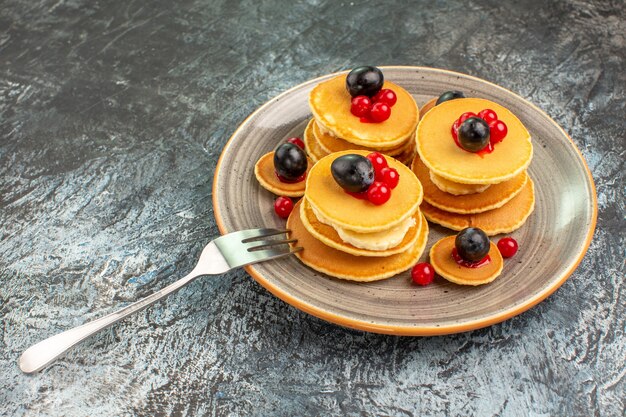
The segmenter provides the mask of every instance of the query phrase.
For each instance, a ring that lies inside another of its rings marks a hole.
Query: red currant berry
[[[508,131],[506,124],[500,120],[496,120],[489,123],[490,135],[490,142],[495,144],[501,142],[505,137]]]
[[[390,118],[391,113],[391,107],[386,103],[382,102],[378,102],[373,104],[369,114],[369,118],[373,121],[377,123],[382,122]]]
[[[376,205],[381,205],[385,203],[390,199],[391,195],[391,188],[387,184],[382,182],[376,181],[369,188],[367,192],[368,200],[372,203]]]
[[[374,169],[375,175],[375,179],[382,182],[382,175],[381,173],[382,169],[388,166],[388,164],[385,158],[381,153],[377,152],[373,152],[367,155],[367,159],[369,159]]]
[[[493,121],[498,119],[496,112],[490,109],[485,109],[478,113],[478,117],[479,117],[486,121],[488,124]]]
[[[477,115],[475,113],[471,112],[465,112],[460,116],[458,120],[459,122],[459,126],[466,120],[471,117],[477,117]]]
[[[397,99],[396,94],[390,89],[381,89],[373,98],[374,103],[381,102],[388,104],[391,107],[396,103]]]
[[[516,240],[510,237],[505,237],[498,240],[497,246],[500,252],[504,258],[509,258],[515,255],[518,249],[518,244]]]
[[[429,263],[425,262],[423,263],[419,263],[414,266],[411,271],[411,276],[414,283],[419,285],[424,286],[428,285],[433,282],[435,273],[433,267]]]
[[[274,205],[274,210],[278,216],[284,219],[288,218],[293,209],[293,204],[292,200],[288,197],[284,196],[280,196],[275,200]]]
[[[383,167],[380,172],[380,180],[388,185],[392,189],[396,188],[398,184],[399,180],[399,174],[396,169],[389,167]]]
[[[355,116],[359,117],[363,117],[368,116],[372,107],[372,102],[370,98],[363,95],[354,97],[351,101],[351,113]]]
[[[298,137],[288,138],[287,142],[290,143],[294,144],[304,150],[305,149],[305,145],[303,141],[299,138]]]

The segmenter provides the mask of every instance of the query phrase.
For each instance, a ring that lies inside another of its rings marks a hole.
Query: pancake
[[[399,182],[396,188],[392,190],[391,197],[385,204],[377,206],[366,200],[356,198],[346,193],[333,178],[331,172],[331,165],[334,160],[342,155],[355,154],[366,156],[369,152],[356,150],[335,153],[323,158],[314,165],[308,175],[305,195],[310,205],[326,219],[331,221],[334,226],[358,232],[375,232],[389,229],[411,216],[416,212],[422,200],[423,194],[422,186],[412,171],[400,162],[388,156],[386,158],[389,166],[395,168],[399,174]]]
[[[315,120],[311,119],[305,128],[303,140],[305,144],[305,149],[308,155],[314,163],[315,163],[325,156],[326,156],[330,153],[325,152],[319,145],[313,133],[313,128],[315,124]]]
[[[497,247],[494,243],[490,242],[490,246],[489,255],[492,262],[477,268],[471,268],[462,266],[456,263],[452,255],[452,250],[455,246],[455,240],[456,236],[449,236],[440,240],[433,245],[430,250],[430,262],[437,274],[447,280],[457,284],[474,286],[484,284],[491,282],[501,274],[503,267],[503,259]]]
[[[393,156],[400,154],[410,147],[412,142],[414,142],[414,137],[409,138],[406,142],[397,147],[386,149],[375,149],[370,147],[354,144],[333,136],[320,130],[319,124],[315,121],[312,131],[315,138],[320,148],[327,153],[331,153],[355,149],[360,150],[379,151],[387,155]]]
[[[391,115],[386,121],[379,123],[361,123],[360,118],[351,114],[351,97],[345,87],[346,74],[343,74],[321,83],[314,87],[309,96],[309,105],[314,116],[320,125],[332,135],[352,143],[378,149],[388,149],[400,146],[414,134],[419,118],[419,113],[417,105],[411,95],[401,87],[386,80],[382,88],[393,90],[397,97],[397,101],[391,110]]]
[[[424,192],[424,200],[431,205],[442,210],[453,213],[466,214],[481,213],[501,207],[517,195],[523,188],[528,180],[528,176],[525,171],[521,173],[509,180],[498,184],[492,185],[482,193],[455,196],[440,190],[431,180],[428,169],[417,156],[413,163],[413,171],[422,184]]]
[[[302,181],[295,183],[289,183],[281,182],[278,178],[275,171],[273,159],[274,159],[274,152],[269,152],[260,158],[255,165],[254,173],[261,186],[267,190],[279,196],[298,197],[302,197],[305,192],[306,181]],[[307,177],[309,173],[314,162],[307,158],[308,160]]]
[[[454,195],[466,195],[471,194],[480,193],[484,191],[491,186],[488,184],[462,184],[451,181],[441,177],[435,174],[430,171],[428,171],[429,176],[434,185],[442,191]]]
[[[520,193],[500,208],[481,213],[473,214],[460,214],[447,212],[439,209],[424,201],[420,207],[421,211],[429,221],[443,226],[456,231],[459,231],[467,227],[476,227],[482,229],[487,235],[491,236],[502,233],[509,233],[521,227],[532,212],[534,208],[535,199],[534,194],[534,186],[532,181],[529,177],[527,182]]]
[[[410,167],[414,158],[415,158],[416,153],[415,148],[415,143],[413,140],[411,146],[406,149],[403,153],[395,157],[394,158],[401,162],[403,164]]]
[[[329,247],[357,256],[384,257],[396,254],[407,250],[415,244],[421,232],[421,224],[422,216],[419,211],[414,214],[416,224],[408,230],[400,244],[392,248],[385,250],[376,251],[359,248],[343,241],[337,232],[334,228],[319,221],[305,198],[300,205],[300,219],[304,226],[311,235]]]
[[[427,102],[421,107],[420,108],[420,119],[424,117],[425,114],[435,106],[438,99],[438,97],[434,97],[436,98],[433,98]]]
[[[428,232],[428,226],[426,220],[422,217],[420,232],[417,242],[404,252],[386,257],[372,257],[356,256],[332,248],[322,243],[309,233],[301,221],[299,205],[302,200],[297,203],[287,221],[286,227],[292,231],[290,237],[298,240],[291,247],[299,246],[305,248],[301,251],[296,253],[297,257],[306,265],[320,272],[338,278],[363,282],[385,279],[410,269],[419,259],[423,252],[427,242]]]
[[[417,131],[417,151],[425,165],[435,174],[454,182],[469,184],[496,184],[512,178],[526,169],[532,158],[532,145],[529,133],[518,118],[504,107],[496,103],[484,99],[474,98],[461,98],[444,102],[431,109],[419,123]],[[496,144],[492,153],[481,155],[466,151],[457,146],[451,134],[451,126],[460,117],[462,113],[470,111],[477,113],[486,108],[494,110],[498,116],[508,127],[508,133],[502,142]]]

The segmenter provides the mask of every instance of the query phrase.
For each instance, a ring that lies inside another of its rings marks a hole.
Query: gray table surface
[[[308,1],[171,1],[1,0],[0,5],[0,415],[124,416],[129,415],[289,415],[489,416],[546,415],[616,416],[625,414],[625,214],[626,8],[623,1],[439,1],[410,2]],[[586,257],[571,278],[550,298],[524,314],[486,329],[445,337],[403,338],[347,330],[314,318],[273,297],[242,271],[197,281],[176,295],[93,338],[38,375],[21,375],[15,360],[24,349],[43,338],[101,315],[157,290],[190,270],[205,242],[218,233],[211,206],[211,183],[217,159],[228,137],[249,113],[274,95],[310,78],[362,64],[434,66],[472,74],[513,90],[542,108],[569,132],[589,164],[597,186],[599,209],[598,227]]]

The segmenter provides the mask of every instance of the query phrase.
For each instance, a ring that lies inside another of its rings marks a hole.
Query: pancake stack
[[[532,145],[530,135],[519,119],[503,106],[485,99],[473,98],[461,98],[444,102],[431,108],[422,118],[417,129],[416,141],[418,154],[413,161],[412,170],[423,185],[425,199],[420,208],[429,221],[457,231],[470,227],[481,228],[488,236],[511,232],[522,226],[534,208],[534,186],[526,170],[532,159]],[[496,112],[499,119],[507,125],[509,131],[503,141],[495,144],[492,153],[480,154],[465,151],[456,144],[451,133],[452,124],[465,112],[479,113],[482,109],[490,109]]]
[[[388,81],[384,82],[383,89],[392,89],[396,95],[397,100],[388,119],[380,123],[363,122],[351,113],[351,97],[346,88],[346,75],[344,74],[319,84],[310,92],[309,103],[314,118],[308,123],[304,135],[305,146],[309,157],[315,162],[332,153],[351,150],[377,151],[393,157],[406,165],[410,164],[415,154],[415,132],[419,119],[419,110],[412,96],[400,86]]]
[[[296,254],[304,264],[318,271],[339,278],[357,281],[372,281],[388,278],[411,268],[423,253],[428,237],[428,225],[419,208],[423,195],[422,186],[411,170],[395,159],[386,156],[388,165],[399,172],[399,182],[388,201],[380,206],[349,194],[336,182],[331,173],[331,164],[338,157],[349,154],[367,155],[370,151],[352,150],[332,154],[321,159],[315,164],[308,174],[305,195],[295,206],[287,222],[287,228],[292,231],[291,235],[304,250]]]

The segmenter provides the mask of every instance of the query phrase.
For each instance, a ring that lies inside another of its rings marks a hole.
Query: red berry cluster
[[[391,196],[391,190],[397,186],[399,182],[399,174],[396,169],[389,167],[385,158],[380,152],[373,152],[366,156],[372,164],[375,174],[375,178],[373,182],[366,191],[359,193],[346,192],[356,198],[367,200],[376,205],[381,205],[387,202]]]
[[[351,101],[351,113],[355,116],[360,117],[361,122],[368,123],[368,122],[379,123],[388,119],[391,114],[391,109],[397,100],[396,94],[390,89],[382,89],[371,98],[364,95],[355,96]]]
[[[484,120],[488,124],[490,132],[490,142],[485,149],[488,153],[492,151],[495,144],[501,142],[505,137],[508,131],[506,124],[502,121],[498,119],[496,112],[491,109],[484,109],[477,114],[470,112],[465,112],[453,123],[451,131],[454,139],[458,145],[458,130],[461,124],[470,117],[478,117]]]

